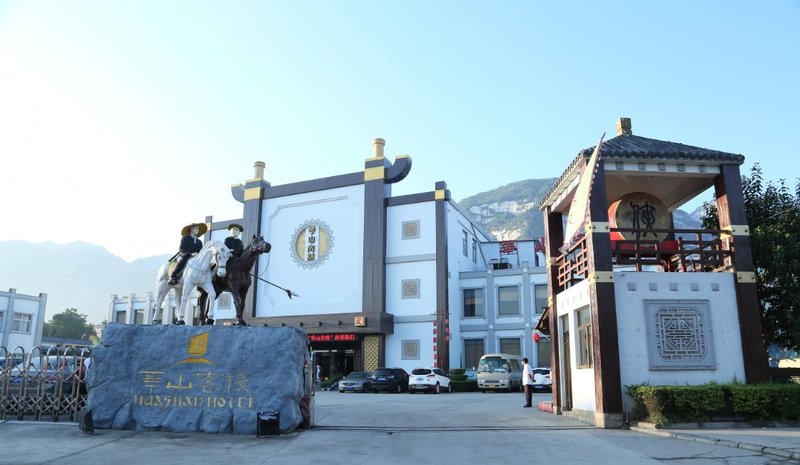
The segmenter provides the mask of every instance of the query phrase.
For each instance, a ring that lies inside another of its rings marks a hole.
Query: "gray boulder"
[[[307,335],[297,328],[237,327],[216,326],[200,327],[165,325],[130,325],[112,324],[105,329],[101,345],[93,349],[93,362],[87,373],[89,391],[88,406],[92,413],[95,428],[166,431],[255,434],[257,412],[279,412],[281,432],[292,431],[303,422],[299,404],[305,395],[304,368],[308,354]]]

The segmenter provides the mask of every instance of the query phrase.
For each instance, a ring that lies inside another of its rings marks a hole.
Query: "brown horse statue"
[[[229,291],[232,295],[236,311],[237,325],[246,326],[243,316],[246,295],[252,283],[251,271],[258,256],[271,250],[271,245],[261,236],[254,235],[250,243],[243,251],[241,256],[229,259],[227,263],[227,272],[224,277],[214,276],[212,283],[218,297],[221,292]],[[201,310],[203,325],[214,325],[214,320],[208,317],[208,311],[213,302],[207,304],[208,294],[200,288],[200,295],[198,299],[198,305]]]

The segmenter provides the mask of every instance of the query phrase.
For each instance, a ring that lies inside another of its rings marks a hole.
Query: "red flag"
[[[513,241],[504,241],[500,243],[500,253],[503,254],[508,254],[513,253],[517,251],[517,247],[515,242]]]

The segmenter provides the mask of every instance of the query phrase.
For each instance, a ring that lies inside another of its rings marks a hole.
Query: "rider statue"
[[[244,246],[242,240],[238,238],[243,231],[243,227],[239,224],[233,223],[226,228],[230,231],[231,236],[226,238],[224,241],[225,246],[231,251],[231,258],[236,258],[240,257],[244,249]]]
[[[193,223],[184,227],[181,232],[182,236],[179,252],[176,254],[178,261],[169,281],[169,285],[177,285],[182,272],[190,258],[201,251],[203,245],[198,236],[205,234],[208,226],[204,223]]]

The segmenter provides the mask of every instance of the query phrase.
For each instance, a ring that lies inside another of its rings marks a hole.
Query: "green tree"
[[[752,167],[750,176],[742,176],[743,193],[749,228],[760,306],[764,342],[795,350],[800,350],[800,182],[796,185],[794,193],[786,185],[785,181],[764,183],[761,167],[757,164]],[[703,228],[718,229],[719,222],[715,204],[706,202],[703,220]]]
[[[74,308],[67,308],[64,312],[53,315],[50,321],[45,323],[43,333],[46,336],[75,339],[88,339],[96,335],[94,325],[87,323],[86,315],[81,314]]]

